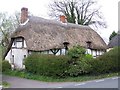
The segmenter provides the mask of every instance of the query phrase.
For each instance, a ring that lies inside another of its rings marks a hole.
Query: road
[[[3,81],[6,81],[11,84],[11,87],[9,88],[118,88],[118,79],[120,79],[120,78],[116,77],[107,78],[103,79],[95,80],[83,82],[46,82],[31,80],[20,78],[15,77],[3,76]]]
[[[71,85],[58,87],[61,88],[118,88],[118,77],[112,77],[114,78],[109,78],[96,80],[84,82],[78,83]]]

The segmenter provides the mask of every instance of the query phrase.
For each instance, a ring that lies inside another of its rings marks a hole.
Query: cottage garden
[[[61,55],[57,56],[53,55],[48,55],[37,53],[33,53],[26,58],[25,58],[24,62],[25,68],[25,70],[11,70],[11,66],[10,65],[7,61],[3,60],[2,63],[2,71],[3,73],[8,75],[17,76],[25,78],[38,80],[49,81],[60,79],[64,79],[69,77],[73,78],[87,76],[95,76],[95,78],[98,78],[98,75],[102,75],[104,74],[108,75],[111,73],[115,73],[116,76],[120,69],[120,65],[119,67],[118,62],[119,57],[118,52],[120,49],[120,47],[116,47],[108,52],[104,53],[103,55],[96,58],[94,58],[90,55],[88,54],[84,54],[86,53],[85,49],[79,46],[74,46],[73,48],[69,49],[66,55]],[[67,81],[69,81],[68,78]],[[102,77],[104,77],[103,75]],[[88,79],[90,79],[89,77]],[[77,81],[76,79],[75,81]],[[78,81],[80,81],[79,79]]]

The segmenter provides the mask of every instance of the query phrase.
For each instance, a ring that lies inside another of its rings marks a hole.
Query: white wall
[[[26,49],[12,49],[12,55],[14,55],[14,59],[13,63],[14,63],[16,68],[22,68],[23,66],[23,61],[25,54],[27,58],[28,52]]]
[[[99,56],[105,53],[103,52],[105,51],[100,50],[96,50],[86,49],[86,54],[90,54],[94,57],[96,57],[96,55]]]
[[[9,61],[9,63],[11,63],[12,55],[11,50],[10,50],[5,58],[5,60]]]
[[[15,66],[15,68],[23,68],[23,60],[25,57],[26,55],[26,58],[28,54],[28,50],[26,48],[26,43],[24,39],[24,44],[23,45],[25,46],[22,46],[22,43],[20,42],[13,43],[11,48],[6,57],[4,58],[10,62],[8,63],[12,63],[11,64],[13,63]]]

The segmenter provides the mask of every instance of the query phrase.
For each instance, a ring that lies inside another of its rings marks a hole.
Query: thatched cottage
[[[102,38],[92,29],[88,26],[84,26],[75,24],[69,23],[66,21],[65,16],[60,16],[60,21],[50,20],[44,19],[40,17],[32,16],[28,16],[28,9],[26,8],[22,8],[21,11],[21,23],[11,37],[11,42],[6,53],[5,58],[7,60],[17,68],[23,68],[23,59],[33,52],[37,52],[47,54],[61,55],[65,55],[68,49],[74,47],[72,46],[78,45],[83,46],[88,51],[85,53],[88,53],[96,57],[97,56],[103,54],[106,50],[106,44]]]

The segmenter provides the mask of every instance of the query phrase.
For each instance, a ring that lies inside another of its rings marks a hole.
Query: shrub
[[[103,73],[105,73],[116,72],[120,70],[120,66],[118,65],[118,61],[119,55],[118,54],[118,50],[120,50],[120,47],[117,47],[111,50],[112,51],[107,52],[101,56],[91,61],[90,63],[92,66],[92,70],[93,68],[92,73],[96,74]]]
[[[5,60],[3,60],[2,63],[2,72],[3,72],[7,71],[11,69],[11,66],[9,62]]]
[[[86,60],[93,60],[93,56],[89,54],[86,54],[84,58]]]
[[[52,76],[57,77],[55,76],[62,77],[67,76],[65,75],[65,71],[68,69],[68,65],[69,57],[65,56],[61,56],[47,55],[37,54],[33,54],[29,56],[25,59],[25,62],[26,70],[31,73],[42,75],[48,76]]]
[[[72,58],[79,58],[85,55],[86,50],[80,46],[78,45],[76,46],[75,46],[72,48],[68,50],[68,56]]]
[[[92,68],[91,68],[91,64],[89,62],[91,61],[91,59],[88,59],[88,58],[86,59],[84,56],[83,58],[79,58],[78,61],[76,62],[77,63],[69,66],[68,72],[69,76],[79,76],[79,75],[87,74],[91,72]],[[88,60],[87,59],[88,59]]]

